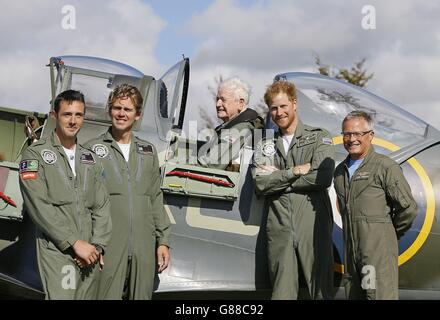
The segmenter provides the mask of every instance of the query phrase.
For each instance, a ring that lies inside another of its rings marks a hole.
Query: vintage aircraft
[[[118,84],[129,83],[138,86],[144,98],[142,117],[135,126],[136,135],[155,144],[162,167],[162,186],[165,196],[165,208],[173,225],[172,234],[172,263],[168,269],[157,277],[155,297],[180,298],[191,297],[191,293],[200,294],[192,297],[228,297],[227,293],[235,293],[235,297],[269,297],[270,287],[267,272],[264,225],[265,199],[258,198],[253,190],[249,164],[253,153],[252,144],[248,142],[241,153],[239,172],[202,168],[194,161],[200,141],[188,139],[183,131],[189,80],[189,59],[185,58],[169,70],[158,80],[127,65],[100,58],[76,56],[51,57],[49,64],[53,99],[59,92],[71,88],[85,93],[87,109],[85,124],[79,135],[80,142],[97,136],[108,128],[110,121],[106,111],[106,100],[110,91]],[[366,110],[375,116],[375,146],[378,151],[387,154],[400,163],[418,205],[418,215],[412,227],[399,242],[400,298],[440,298],[440,212],[435,205],[440,196],[440,177],[438,173],[440,148],[440,132],[436,129],[400,108],[362,89],[329,77],[305,73],[283,73],[274,78],[294,82],[298,89],[299,115],[305,123],[324,127],[332,133],[337,152],[337,162],[347,155],[341,144],[340,125],[343,118],[351,110]],[[26,214],[18,185],[18,159],[23,148],[39,137],[47,135],[54,127],[54,120],[44,114],[35,114],[1,108],[1,126],[0,151],[6,154],[6,160],[0,163],[0,297],[42,298],[43,294],[37,267],[34,240],[34,226]],[[341,297],[341,275],[343,271],[343,257],[341,219],[334,205],[335,292]],[[334,191],[330,188],[332,200],[337,200]],[[267,128],[274,127],[268,118]]]

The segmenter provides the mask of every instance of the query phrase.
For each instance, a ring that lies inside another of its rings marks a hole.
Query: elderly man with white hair
[[[215,129],[215,135],[205,144],[200,148],[199,152],[198,161],[201,166],[232,171],[238,171],[240,160],[240,151],[246,140],[253,132],[254,128],[263,128],[264,124],[263,120],[256,111],[247,107],[249,101],[250,89],[248,85],[237,77],[234,77],[223,81],[219,84],[216,99],[216,103],[217,117],[224,122]]]

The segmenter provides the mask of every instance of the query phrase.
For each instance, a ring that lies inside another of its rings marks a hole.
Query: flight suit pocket
[[[139,195],[144,195],[151,194],[152,190],[152,178],[154,174],[153,169],[153,156],[149,155],[138,155],[138,163],[136,175],[135,179],[136,183],[136,187]]]
[[[66,205],[69,204],[73,203],[73,190],[70,189],[65,186],[61,183],[49,183],[48,181],[48,198],[49,202],[56,206]]]
[[[402,191],[397,182],[394,183],[394,184],[388,187],[387,193],[390,198],[394,200],[398,200],[402,208],[406,208],[410,205],[407,198],[406,194],[403,192]]]
[[[45,177],[47,185],[47,193],[49,202],[55,205],[60,205],[71,204],[73,201],[74,194],[72,186],[74,177],[71,175],[67,175],[65,171],[61,165],[59,161],[53,165],[45,167]]]
[[[141,195],[143,196],[137,196],[137,200],[140,206],[141,210],[140,212],[141,222],[143,229],[150,230],[148,229],[154,230],[154,222],[152,209],[152,205],[150,196]]]
[[[95,198],[95,182],[93,169],[88,166],[86,166],[84,171],[83,184],[83,195],[85,199],[85,205],[87,208],[91,208],[93,206]]]

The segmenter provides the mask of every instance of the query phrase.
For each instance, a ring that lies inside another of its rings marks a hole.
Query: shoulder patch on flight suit
[[[275,143],[272,141],[268,141],[264,143],[262,147],[262,152],[264,156],[269,156],[267,157],[273,156],[276,152]]]
[[[96,162],[91,152],[82,152],[80,159],[81,163],[88,164],[95,164]]]
[[[25,173],[21,173],[20,176],[22,180],[33,180],[37,179],[38,175],[38,173],[36,172],[23,172]]]
[[[322,138],[322,142],[327,145],[332,145],[333,143],[332,139],[327,137],[323,137],[325,138]]]
[[[355,177],[354,176],[353,181],[360,180],[368,180],[369,176],[370,176],[370,172],[361,172],[357,173]]]
[[[317,138],[317,133],[315,132],[316,133],[309,134],[300,138],[298,141],[298,147],[302,147],[313,143],[316,142]]]
[[[39,164],[38,160],[34,160],[34,159],[32,160],[22,160],[20,163],[19,169],[19,173],[32,172],[37,172],[38,170]]]
[[[51,165],[55,163],[56,163],[57,159],[57,155],[51,150],[45,149],[40,152],[42,158],[45,163]]]
[[[137,143],[137,152],[140,154],[146,154],[150,155],[154,153],[153,150],[153,146],[150,144],[145,144]]]
[[[108,154],[109,152],[107,146],[103,144],[96,144],[92,146],[92,150],[101,158],[105,158]]]

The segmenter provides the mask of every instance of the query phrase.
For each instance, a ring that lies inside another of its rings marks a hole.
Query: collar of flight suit
[[[61,143],[60,143],[58,138],[56,135],[55,128],[50,135],[50,140],[51,144],[53,147],[57,147],[61,148],[63,147]],[[77,137],[76,139],[76,150],[83,149],[88,149],[84,147],[80,142],[79,144]]]
[[[373,145],[371,145],[368,151],[366,156],[356,171],[357,173],[368,164],[371,160],[375,158],[376,153],[374,149]],[[357,189],[354,195],[355,198],[367,188],[371,183],[373,181],[374,175],[373,173],[377,170],[377,166],[375,166],[370,169],[373,172],[370,172],[367,183],[365,183],[362,187],[362,188]],[[347,182],[348,181],[348,164],[350,158],[348,154],[344,162],[345,169],[344,176]],[[352,178],[353,180],[354,178],[354,174]]]
[[[104,134],[104,138],[103,140],[110,143],[112,147],[116,149],[122,156],[122,153],[118,145],[111,132],[112,127],[109,127],[108,131]],[[134,145],[137,141],[136,137],[135,137],[133,132],[131,132],[130,135],[131,135],[130,142],[130,156],[131,158],[132,149],[133,143]]]
[[[277,136],[276,145],[277,149],[282,157],[287,160],[287,155],[290,151],[297,143],[298,139],[302,137],[306,132],[305,126],[304,125],[300,119],[298,119],[298,123],[296,128],[295,131],[294,136],[290,144],[289,149],[287,152],[285,152],[283,143],[282,134],[280,130],[277,131]]]
[[[139,142],[139,138],[136,137],[132,130],[131,134],[129,154],[130,154],[128,163],[129,171],[134,175],[137,171],[139,166],[139,162],[141,159],[136,151],[137,145]],[[119,153],[120,157],[118,163],[125,169],[125,159],[122,152],[119,147],[116,141],[112,135],[111,130],[111,126],[104,135],[103,141],[110,143],[111,148],[115,149]]]
[[[223,129],[228,129],[240,123],[254,121],[258,118],[258,113],[254,110],[250,108],[247,108],[244,110],[234,118],[231,120],[216,127],[215,130],[217,132]]]
[[[54,129],[50,136],[50,143],[53,148],[58,150],[58,152],[64,159],[65,164],[68,175],[72,174],[71,178],[73,178],[73,172],[68,162],[68,158],[63,148],[63,145],[60,143],[55,131]],[[78,140],[76,137],[75,163],[75,168],[76,176],[82,175],[85,168],[84,166],[80,165],[81,160],[81,156],[84,152],[88,152],[93,153],[78,142]],[[93,158],[93,163],[95,163],[97,159]]]

